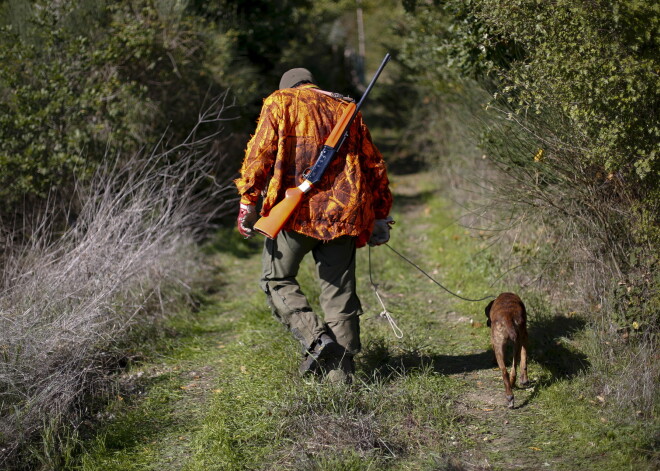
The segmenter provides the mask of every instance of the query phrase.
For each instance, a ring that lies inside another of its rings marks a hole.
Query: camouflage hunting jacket
[[[278,90],[265,99],[255,133],[248,142],[245,157],[236,185],[243,204],[256,204],[260,196],[264,197],[261,214],[266,215],[273,206],[283,199],[286,189],[297,186],[304,181],[303,174],[312,167],[319,153],[346,105],[346,102],[314,90],[315,86],[307,86]],[[320,180],[303,198],[302,202],[284,225],[283,230],[293,231],[322,240],[329,240],[345,235],[358,237],[357,247],[365,245],[372,230],[375,219],[384,219],[393,205],[385,164],[381,154],[373,142],[359,112],[351,126],[348,138]]]

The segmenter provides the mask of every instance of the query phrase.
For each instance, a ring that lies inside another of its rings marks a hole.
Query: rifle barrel
[[[389,61],[392,56],[387,52],[380,65],[358,103],[355,108],[351,117],[346,126],[341,139],[338,144],[334,149],[338,151],[342,146],[344,142],[348,136],[348,131],[354,119],[365,101],[380,75],[382,71]]]
[[[381,63],[374,76],[368,86],[357,105],[356,110],[359,110],[363,103],[366,99],[382,71],[392,56],[387,52]]]

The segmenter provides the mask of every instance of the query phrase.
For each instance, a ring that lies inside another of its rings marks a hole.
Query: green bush
[[[619,357],[624,364],[632,351],[651,351],[657,343],[658,267],[657,248],[660,244],[660,157],[658,153],[660,94],[658,51],[659,4],[636,0],[556,1],[514,0],[506,3],[493,0],[456,0],[425,2],[410,0],[404,2],[410,14],[400,57],[432,94],[469,99],[479,95],[467,89],[484,89],[490,97],[479,102],[485,108],[471,124],[487,162],[499,171],[499,181],[489,182],[497,191],[492,201],[505,202],[514,217],[524,217],[528,228],[536,225],[548,231],[547,238],[555,247],[556,259],[536,261],[538,266],[566,267],[549,275],[561,281],[571,272],[576,286],[581,285],[584,311],[589,313],[599,341],[613,351],[601,355]],[[635,402],[641,391],[657,391],[658,368],[645,362],[627,372],[630,378],[609,386],[620,392],[636,381],[632,377],[644,377],[643,385],[627,394]],[[557,286],[568,297],[572,294],[567,286]],[[643,400],[647,411],[653,401]]]
[[[3,64],[0,74],[3,92],[0,102],[0,197],[10,205],[30,196],[45,198],[50,191],[69,191],[73,178],[83,176],[94,162],[86,162],[86,157],[102,155],[110,132],[120,140],[128,137],[129,131],[122,123],[121,116],[129,112],[118,97],[130,94],[130,87],[123,86],[116,79],[95,80],[86,67],[91,55],[88,42],[81,38],[66,39],[55,33],[49,33],[42,38],[43,44],[39,47],[22,43],[9,26],[0,30],[0,59]]]
[[[488,117],[482,132],[481,146],[507,173],[520,182],[521,192],[511,194],[516,200],[542,206],[563,218],[573,220],[585,235],[604,240],[596,255],[614,250],[618,269],[625,270],[634,267],[628,254],[633,247],[649,252],[660,243],[660,157],[656,148],[660,132],[657,118],[660,107],[656,32],[660,25],[659,6],[633,0],[589,2],[562,1],[550,3],[518,0],[504,4],[491,0],[428,2],[406,2],[411,13],[411,21],[401,57],[435,93],[461,90],[463,77],[471,77],[492,94],[486,105],[496,111]],[[648,257],[637,257],[636,262],[649,261]]]
[[[205,90],[191,89],[179,75],[198,69],[197,64],[181,60],[193,47],[185,40],[193,35],[182,19],[174,26],[168,18],[156,18],[155,11],[146,7],[138,13],[129,14],[129,1],[120,6],[99,8],[96,17],[81,17],[76,7],[89,4],[81,1],[67,7],[55,7],[47,3],[0,29],[0,59],[3,63],[0,78],[3,92],[0,101],[0,196],[11,205],[24,201],[37,202],[49,197],[58,204],[67,204],[66,197],[71,191],[74,181],[84,181],[105,158],[114,158],[122,149],[126,155],[158,141],[172,121],[172,115],[178,117],[176,132],[169,133],[180,142],[195,122]],[[182,106],[183,94],[193,103]],[[92,24],[80,25],[81,19],[88,19]],[[185,93],[169,93],[178,88]],[[10,205],[3,214],[11,213]],[[171,106],[178,101],[179,107]]]

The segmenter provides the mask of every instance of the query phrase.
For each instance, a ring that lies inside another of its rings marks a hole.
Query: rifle
[[[283,226],[300,203],[304,194],[310,191],[314,184],[318,183],[332,160],[340,149],[347,138],[350,126],[385,66],[390,59],[391,54],[387,53],[375,74],[357,105],[353,103],[348,104],[323,146],[313,167],[303,175],[304,181],[298,186],[286,190],[284,199],[275,205],[266,216],[261,217],[254,226],[254,230],[272,239],[276,237]]]

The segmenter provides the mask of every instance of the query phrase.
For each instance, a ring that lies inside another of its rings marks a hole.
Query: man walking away
[[[263,252],[263,267],[261,285],[274,315],[302,345],[304,358],[300,366],[301,374],[327,374],[328,380],[335,382],[351,382],[354,371],[353,356],[360,351],[359,316],[363,313],[356,291],[355,266],[356,249],[365,245],[381,245],[389,240],[392,200],[385,164],[359,112],[349,130],[349,137],[320,180],[305,196],[275,239],[266,239]],[[283,73],[279,89],[264,100],[256,130],[248,143],[240,177],[235,182],[241,197],[237,229],[246,237],[251,237],[258,214],[255,207],[263,195],[261,214],[267,214],[284,196],[286,190],[297,186],[305,179],[304,174],[313,166],[321,148],[351,99],[319,89],[308,69],[296,68]],[[316,264],[321,293],[319,301],[324,314],[324,321],[314,312],[296,280],[301,262],[310,252]]]

